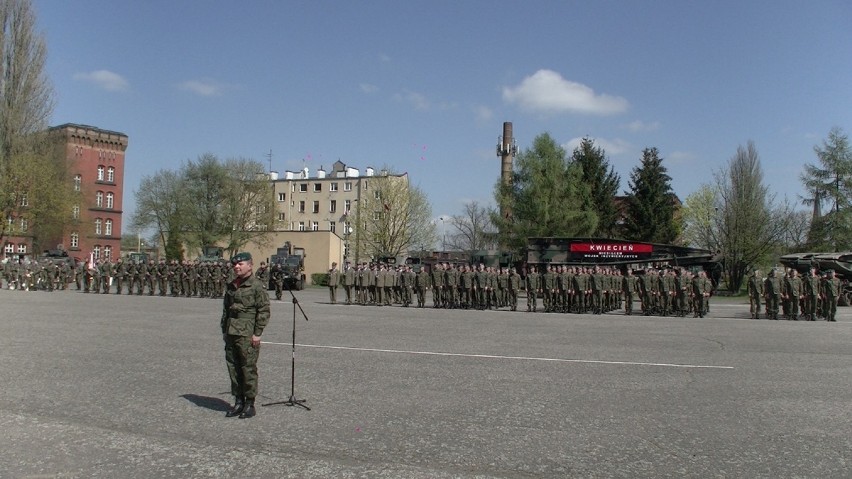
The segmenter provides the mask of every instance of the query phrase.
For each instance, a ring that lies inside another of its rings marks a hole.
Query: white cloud
[[[621,97],[595,93],[593,89],[585,85],[564,79],[559,73],[549,70],[543,69],[524,79],[517,87],[504,87],[502,96],[505,102],[518,105],[523,109],[536,112],[553,113],[573,112],[604,115],[620,113],[626,111],[629,106],[628,101]]]
[[[596,147],[602,148],[607,156],[620,155],[634,150],[633,146],[627,141],[620,139],[615,139],[611,140],[600,138],[592,138]],[[575,148],[579,147],[584,137],[577,137],[572,139],[562,145],[570,155]]]
[[[127,80],[120,75],[107,70],[97,70],[97,71],[78,73],[73,76],[73,80],[80,80],[92,83],[103,89],[110,91],[124,91],[129,88],[129,84]]]
[[[188,80],[183,82],[178,85],[180,89],[194,93],[201,96],[219,96],[225,91],[225,85],[222,84],[210,79],[204,79],[200,80]]]
[[[664,157],[664,161],[668,163],[679,164],[687,164],[692,162],[696,160],[697,156],[693,153],[684,151],[675,151]]]
[[[647,123],[637,120],[628,124],[627,127],[631,132],[644,132],[655,131],[659,129],[660,123],[656,121]]]
[[[379,89],[376,85],[365,83],[360,83],[359,86],[362,92],[369,94],[377,92]]]
[[[481,105],[474,108],[474,112],[476,116],[477,123],[485,123],[490,121],[493,117],[493,111],[489,108]]]
[[[426,110],[430,109],[431,105],[428,99],[422,94],[406,90],[405,92],[394,94],[394,99],[401,102],[405,102],[410,104],[417,110]]]
[[[391,61],[391,57],[388,55],[384,53],[383,53],[379,55],[379,60],[384,63],[392,62]]]

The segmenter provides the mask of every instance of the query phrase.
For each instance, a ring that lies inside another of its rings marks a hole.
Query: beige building
[[[305,253],[305,273],[309,284],[313,273],[327,272],[333,261],[342,266],[346,261],[361,262],[373,260],[360,245],[366,222],[362,214],[371,214],[382,203],[374,201],[375,191],[371,187],[377,177],[388,177],[387,172],[377,172],[371,167],[367,167],[364,173],[337,160],[328,172],[321,168],[312,173],[307,167],[297,172],[285,171],[281,177],[275,172],[270,173],[276,202],[276,217],[275,232],[270,234],[268,246],[247,245],[246,249],[255,257],[266,261],[289,241],[293,248],[302,248]],[[390,176],[408,186],[408,174]],[[260,265],[257,258],[255,264]]]

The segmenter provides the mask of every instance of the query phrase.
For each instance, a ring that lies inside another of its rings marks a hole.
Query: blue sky
[[[47,37],[49,53],[47,70],[58,96],[52,124],[82,123],[129,134],[125,181],[125,214],[134,212],[133,194],[142,178],[207,153],[264,161],[271,149],[273,171],[327,168],[337,159],[359,169],[389,165],[426,191],[436,217],[461,213],[465,202],[491,204],[501,165],[494,151],[504,121],[512,121],[519,147],[527,149],[535,136],[547,131],[570,151],[584,135],[594,138],[622,178],[621,190],[628,190],[629,175],[646,147],[658,147],[671,176],[675,191],[683,200],[729,161],[738,146],[752,140],[759,151],[770,191],[796,201],[803,192],[799,178],[803,164],[817,162],[813,150],[835,125],[852,132],[852,2],[844,1],[384,1],[199,1],[35,0],[39,28]]]

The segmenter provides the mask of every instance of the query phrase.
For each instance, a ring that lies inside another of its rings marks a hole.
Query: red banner
[[[573,253],[594,253],[617,254],[648,254],[653,252],[653,245],[637,243],[572,243],[569,250]]]

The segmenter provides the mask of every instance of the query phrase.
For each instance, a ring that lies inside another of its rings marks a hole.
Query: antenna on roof
[[[269,165],[269,172],[272,172],[272,159],[273,153],[272,155],[272,150],[270,149],[268,154],[264,155],[267,157]]]

